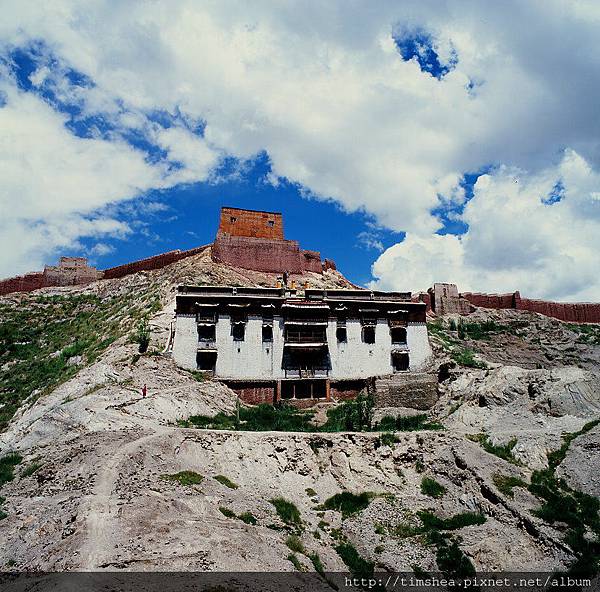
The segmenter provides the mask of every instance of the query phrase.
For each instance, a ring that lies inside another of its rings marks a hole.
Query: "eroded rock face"
[[[572,488],[600,498],[600,426],[596,426],[591,431],[576,438],[571,444],[564,460],[557,469],[557,475],[565,479]]]

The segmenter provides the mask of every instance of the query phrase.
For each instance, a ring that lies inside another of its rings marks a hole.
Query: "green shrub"
[[[300,553],[305,554],[305,549],[303,543],[297,535],[289,535],[286,539],[286,544],[290,550],[296,553]]]
[[[170,475],[166,474],[160,477],[165,480],[177,482],[184,486],[188,486],[200,484],[203,480],[202,476],[192,471],[182,471],[178,473]]]
[[[0,510],[0,521],[5,519],[5,518],[9,515],[1,509]]]
[[[449,518],[441,518],[428,511],[420,511],[417,514],[421,520],[423,527],[426,531],[455,530],[473,525],[480,525],[486,522],[486,517],[482,514],[470,512],[465,512],[457,514]]]
[[[374,565],[373,563],[362,558],[353,545],[348,542],[345,542],[334,547],[336,551],[342,560],[347,566],[354,577],[361,578],[368,578],[372,576],[374,571]]]
[[[9,453],[0,459],[0,488],[6,483],[12,481],[14,478],[14,467],[22,462],[22,457],[17,453]]]
[[[247,524],[256,525],[257,521],[257,520],[250,511],[246,511],[244,512],[238,516],[238,518]]]
[[[319,554],[316,552],[311,552],[308,556],[311,561],[316,572],[322,575],[324,574],[324,567],[320,558]]]
[[[346,518],[363,510],[367,507],[375,496],[375,494],[371,492],[364,492],[359,494],[355,494],[348,492],[341,492],[327,499],[319,508],[330,510],[336,510],[342,513],[343,518]]]
[[[135,341],[139,344],[139,353],[144,353],[147,351],[150,341],[150,332],[147,320],[144,319],[138,324],[135,335]]]
[[[270,500],[270,503],[274,506],[277,513],[281,520],[287,525],[296,527],[301,525],[302,523],[300,512],[296,506],[291,502],[281,497]]]
[[[239,486],[227,477],[223,475],[217,475],[213,477],[215,478],[214,479],[223,485],[231,489],[237,489]]]
[[[414,526],[404,523],[399,523],[390,529],[390,534],[396,537],[401,538],[410,538],[419,535],[423,533],[423,529],[420,527]]]
[[[493,475],[493,480],[494,484],[499,491],[504,495],[512,499],[514,496],[513,488],[518,487],[527,488],[527,483],[521,479],[517,477],[504,475],[498,473]]]
[[[499,445],[493,445],[490,440],[487,434],[480,433],[475,435],[468,435],[467,438],[472,441],[480,443],[484,450],[489,453],[493,454],[506,461],[516,465],[522,465],[513,455],[512,451],[518,441],[515,437],[505,444]]]
[[[382,545],[379,545],[374,548],[374,553],[377,554],[381,554],[385,549],[386,548]]]
[[[380,446],[388,446],[392,448],[399,440],[395,434],[391,432],[383,432],[380,437],[378,442]]]
[[[305,489],[306,494],[310,497],[316,497],[318,496],[315,490],[309,487]]]
[[[452,351],[451,356],[454,361],[461,366],[468,367],[483,369],[487,368],[487,364],[485,362],[481,361],[475,359],[473,350],[466,348],[461,349],[456,349]]]
[[[225,517],[230,518],[237,518],[237,515],[230,509],[226,507],[221,506],[220,505],[219,510]]]
[[[297,571],[304,571],[302,565],[296,555],[292,553],[287,556],[287,558],[294,566]]]
[[[372,422],[374,406],[374,398],[371,393],[362,392],[353,400],[346,401],[336,407],[327,410],[327,422],[322,426],[321,431],[329,432],[350,431],[370,431]]]
[[[438,567],[444,574],[458,578],[475,576],[475,569],[471,561],[463,552],[458,545],[457,540],[440,537],[437,543],[436,560]]]
[[[550,468],[556,468],[564,459],[571,443],[575,438],[588,432],[599,424],[600,420],[595,420],[585,424],[582,429],[577,432],[567,434],[563,436],[563,444],[558,450],[551,452],[547,455]]]
[[[439,498],[443,496],[446,492],[446,488],[439,483],[433,479],[428,477],[423,477],[421,484],[421,492],[425,495],[435,498]]]

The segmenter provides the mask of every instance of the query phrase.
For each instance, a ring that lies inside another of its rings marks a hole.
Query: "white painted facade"
[[[216,325],[214,342],[199,341],[195,314],[177,314],[176,321],[173,357],[179,366],[192,370],[197,369],[197,353],[199,349],[216,350],[215,377],[232,380],[274,380],[300,377],[298,373],[282,368],[284,349],[284,322],[282,317],[275,315],[273,319],[273,341],[263,343],[262,336],[263,318],[259,316],[248,316],[243,341],[235,341],[232,335],[231,317],[226,314],[219,315]],[[336,380],[357,379],[394,373],[392,362],[392,351],[405,351],[409,357],[409,372],[422,370],[431,354],[426,325],[424,322],[409,322],[406,327],[407,337],[405,345],[392,344],[389,325],[385,319],[378,319],[375,330],[375,344],[363,343],[362,332],[363,324],[357,319],[347,319],[346,324],[347,342],[338,342],[336,334],[338,323],[336,319],[330,319],[326,330],[330,367],[326,370],[315,370],[314,376]]]

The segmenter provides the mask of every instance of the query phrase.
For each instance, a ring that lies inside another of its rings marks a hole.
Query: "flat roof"
[[[261,210],[256,210],[244,208],[240,208],[228,206],[222,206],[221,211],[226,210],[231,210],[240,212],[244,212],[263,213],[275,215],[282,216],[282,212],[276,212]]]

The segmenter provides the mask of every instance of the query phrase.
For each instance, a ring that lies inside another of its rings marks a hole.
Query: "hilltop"
[[[440,374],[440,398],[428,415],[404,420],[392,432],[253,432],[179,427],[178,421],[195,416],[235,416],[238,407],[236,394],[218,382],[177,368],[169,357],[161,355],[169,335],[176,286],[180,284],[273,285],[277,276],[216,263],[206,251],[159,269],[79,286],[46,289],[0,298],[2,425],[0,448],[4,520],[0,520],[0,565],[14,570],[313,570],[367,572],[374,570],[451,570],[472,565],[479,570],[563,570],[597,555],[599,482],[597,460],[589,452],[600,445],[600,336],[597,328],[560,322],[528,311],[480,309],[472,315],[431,316],[428,324],[436,356],[432,369]],[[313,287],[351,287],[341,274],[331,269],[302,276]],[[146,354],[138,352],[138,332],[147,317],[150,341]],[[148,384],[148,398],[140,397],[141,385]]]

